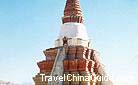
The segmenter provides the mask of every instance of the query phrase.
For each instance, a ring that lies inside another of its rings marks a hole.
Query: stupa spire
[[[64,12],[64,16],[62,22],[63,20],[63,24],[68,22],[72,22],[83,23],[84,19],[83,21],[83,17],[82,12],[80,7],[79,0],[67,0],[66,3],[65,9]]]

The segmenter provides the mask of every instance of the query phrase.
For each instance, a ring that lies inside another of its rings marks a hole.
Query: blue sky
[[[0,80],[4,80],[9,81],[21,83],[28,82],[33,82],[32,78],[39,70],[36,64],[39,61],[45,59],[45,57],[42,52],[44,49],[54,46],[54,41],[57,37],[60,29],[61,23],[61,17],[63,16],[63,12],[66,0],[0,0]],[[136,80],[134,75],[138,75],[137,70],[138,72],[138,56],[137,58],[138,52],[138,0],[80,0],[81,4],[81,8],[82,8],[85,19],[85,25],[88,31],[89,36],[92,41],[92,47],[99,51],[102,61],[105,64],[107,72],[114,77],[118,76],[121,77],[127,77],[132,76]],[[125,81],[115,81],[116,85],[132,85],[133,78],[132,81],[126,83]],[[133,85],[137,85],[138,82],[133,82]]]

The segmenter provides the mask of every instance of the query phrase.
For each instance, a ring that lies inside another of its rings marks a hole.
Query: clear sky
[[[2,80],[20,83],[29,82],[33,82],[32,77],[36,75],[39,70],[36,63],[41,60],[46,59],[42,51],[50,47],[54,47],[54,41],[58,35],[60,29],[61,23],[61,17],[63,16],[63,12],[66,0],[0,0],[0,80]],[[136,78],[138,75],[138,17],[138,0],[80,0],[81,4],[81,8],[82,8],[85,19],[85,25],[87,28],[90,37],[92,41],[92,47],[99,51],[102,61],[105,64],[108,74],[112,76],[117,78],[115,85],[138,85],[138,78]],[[125,78],[130,81],[120,80]]]

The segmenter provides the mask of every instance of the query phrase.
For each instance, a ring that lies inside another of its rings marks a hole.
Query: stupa
[[[111,85],[109,84],[103,84],[105,83],[103,80],[99,81],[94,77],[106,75],[103,64],[100,63],[99,55],[98,55],[97,51],[92,48],[91,47],[91,43],[87,33],[87,31],[84,25],[84,19],[82,11],[80,7],[79,0],[67,0],[64,12],[64,16],[62,18],[62,24],[61,29],[59,35],[55,41],[55,47],[47,49],[43,51],[46,57],[46,59],[37,63],[40,70],[40,72],[34,77],[33,77],[35,84],[36,85]],[[86,76],[90,76],[92,80],[86,80],[82,78],[84,77],[88,77]],[[58,78],[59,79],[54,79],[54,78]]]

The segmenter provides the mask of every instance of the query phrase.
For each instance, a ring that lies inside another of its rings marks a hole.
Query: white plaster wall
[[[61,29],[59,35],[58,39],[59,38],[63,38],[65,36],[69,38],[80,38],[86,40],[88,40],[88,37],[86,29],[84,25],[80,23],[73,23],[72,22],[68,23],[62,24]]]
[[[82,23],[78,23],[71,22],[63,24],[62,24],[60,32],[58,38],[55,42],[55,46],[58,47],[58,46],[62,46],[63,44],[62,38],[65,37],[69,38],[68,43],[68,45],[81,45],[87,47],[88,47],[89,39],[87,33],[87,31],[85,27]]]

